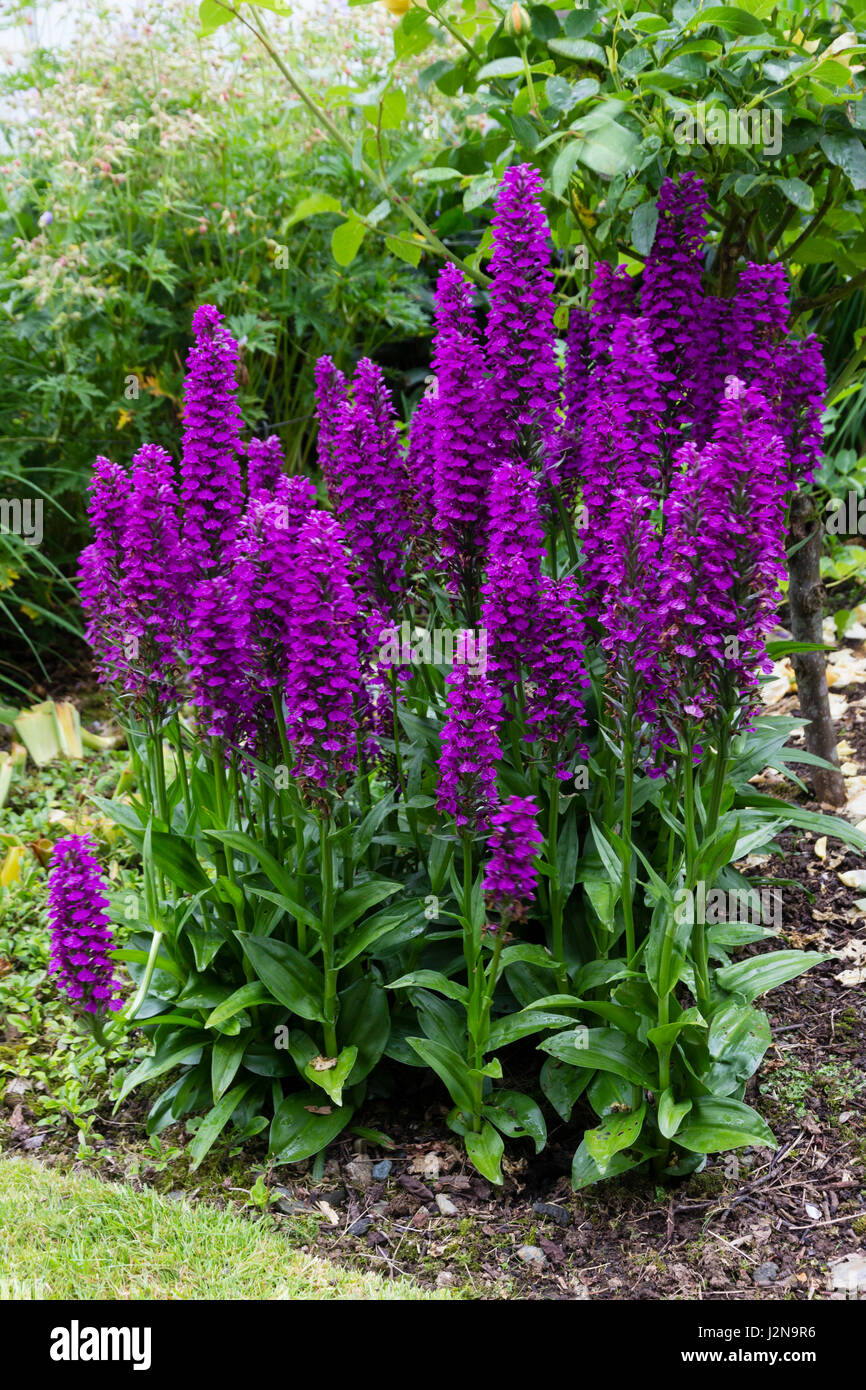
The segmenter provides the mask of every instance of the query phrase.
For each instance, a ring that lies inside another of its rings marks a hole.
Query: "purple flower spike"
[[[212,305],[201,305],[194,314],[192,327],[196,340],[187,358],[188,373],[185,384],[184,425],[181,471],[181,494],[183,505],[183,542],[192,576],[207,574],[218,568],[235,539],[242,506],[240,458],[244,450],[240,437],[242,422],[237,403],[236,375],[238,364],[238,347],[223,325],[223,315]]]
[[[483,588],[482,628],[487,631],[492,667],[507,684],[519,680],[522,663],[532,650],[537,628],[537,599],[541,578],[541,560],[544,554],[544,537],[539,515],[537,482],[527,465],[520,462],[505,462],[494,473],[490,489],[490,534],[487,578]]]
[[[94,651],[96,668],[101,681],[110,682],[121,680],[128,672],[128,662],[124,649],[126,622],[125,602],[121,586],[121,560],[124,544],[124,532],[130,497],[130,478],[123,468],[102,455],[96,459],[89,489],[88,513],[93,540],[80,557],[78,579],[82,603],[87,619],[85,634]]]
[[[486,829],[490,813],[496,801],[496,764],[500,755],[498,733],[502,712],[502,698],[487,677],[472,672],[467,664],[456,664],[448,678],[445,722],[442,732],[442,750],[439,763],[438,809],[453,816],[458,829]]]
[[[695,331],[701,320],[703,301],[701,274],[708,205],[703,180],[688,171],[677,181],[668,178],[663,182],[657,203],[658,221],[654,243],[643,272],[641,302],[641,313],[649,322],[652,342],[657,356],[659,377],[667,401],[666,430],[669,446],[673,446],[682,425],[692,419],[691,405],[700,368],[694,352]]]
[[[319,465],[330,495],[336,497],[338,485],[337,425],[342,405],[349,403],[349,394],[345,376],[334,364],[330,357],[322,356],[316,361],[315,374],[316,389],[315,393],[318,422],[317,456]]]
[[[432,530],[434,506],[435,435],[437,399],[435,394],[425,394],[417,405],[410,422],[405,466],[409,484],[407,498],[414,535],[419,538],[427,538]]]
[[[244,676],[251,664],[249,613],[245,598],[251,587],[251,576],[237,563],[231,576],[215,575],[199,581],[192,591],[189,624],[189,670],[193,702],[199,710],[204,732],[235,746],[249,743],[252,737],[256,697]]]
[[[140,695],[151,689],[161,702],[177,699],[178,649],[185,597],[178,581],[183,572],[175,474],[170,456],[159,445],[144,445],[134,456],[132,468],[132,489],[124,529],[121,583],[127,627],[127,640],[131,639],[139,652],[131,661],[132,670],[126,680],[126,690]]]
[[[312,511],[300,532],[296,555],[296,577],[291,599],[291,661],[287,687],[288,733],[295,757],[294,775],[318,788],[334,788],[337,780],[355,768],[357,757],[358,712],[364,703],[358,636],[361,616],[350,584],[344,533],[334,518],[324,512]]]
[[[487,335],[487,349],[500,438],[506,445],[519,441],[522,429],[529,429],[537,443],[549,448],[557,427],[560,378],[555,349],[554,318],[554,279],[550,268],[551,238],[541,199],[543,180],[539,171],[529,165],[518,165],[505,171],[497,196],[493,218],[493,252],[490,264],[491,287]]]
[[[527,904],[534,900],[537,881],[535,860],[544,838],[537,824],[538,807],[532,798],[521,798],[514,796],[502,805],[491,817],[492,831],[488,840],[490,856],[485,872],[483,884],[491,911],[498,911],[514,918],[522,914]]]
[[[289,602],[296,580],[296,554],[300,530],[315,505],[315,489],[308,479],[300,475],[289,477],[281,474],[273,498],[261,492],[251,497],[242,521],[233,573],[239,596],[246,609],[249,638],[250,673],[252,689],[263,697],[256,702],[264,714],[270,702],[269,691],[284,688],[288,677],[290,641],[289,624]]]
[[[586,722],[584,711],[585,691],[591,684],[585,668],[585,648],[584,625],[580,610],[581,595],[572,576],[556,581],[544,576],[541,581],[536,614],[536,629],[527,663],[527,739],[540,745],[544,759],[554,767],[558,776],[565,779],[569,774],[568,761],[575,750],[575,741]]]
[[[462,591],[471,604],[478,581],[478,568],[486,548],[487,489],[496,458],[491,435],[491,424],[483,354],[472,321],[472,289],[457,268],[449,263],[439,275],[436,293],[436,331],[432,361],[438,384],[435,426],[434,519],[452,591]]]
[[[119,995],[120,983],[114,972],[110,954],[114,944],[108,911],[107,887],[94,853],[95,843],[89,835],[69,837],[58,841],[54,848],[49,876],[48,913],[52,933],[49,971],[58,976],[58,984],[75,1006],[95,1015],[118,1011],[123,1003]]]
[[[401,502],[401,477],[394,472],[403,463],[394,459],[381,427],[363,399],[339,407],[334,428],[334,474],[329,491],[337,515],[346,532],[355,564],[358,590],[366,605],[394,614],[400,608],[406,587],[403,546],[409,527]]]
[[[283,476],[285,463],[279,436],[271,435],[265,441],[254,437],[247,446],[247,487],[249,496],[273,493],[281,476]]]

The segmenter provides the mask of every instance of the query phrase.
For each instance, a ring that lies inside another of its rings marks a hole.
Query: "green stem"
[[[630,968],[633,964],[636,952],[636,941],[633,914],[631,880],[633,801],[634,761],[634,751],[631,738],[626,738],[624,746],[624,804],[622,826],[622,836],[623,846],[621,854],[622,870],[622,900],[625,925],[627,961]]]
[[[320,819],[320,840],[322,871],[322,915],[321,934],[324,969],[324,998],[323,1003],[325,1051],[328,1058],[337,1056],[336,1024],[338,1007],[337,992],[337,970],[334,963],[334,873],[333,848],[330,838],[328,817],[324,814]]]
[[[554,776],[551,782],[549,802],[548,837],[548,854],[551,871],[549,892],[552,923],[552,944],[553,954],[556,961],[556,977],[558,990],[563,993],[567,991],[568,981],[564,952],[563,921],[563,906],[559,875],[558,852],[558,835],[559,797],[558,784]]]

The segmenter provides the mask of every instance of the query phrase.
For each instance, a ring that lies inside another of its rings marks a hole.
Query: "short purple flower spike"
[[[106,885],[94,853],[95,843],[89,835],[67,837],[57,842],[53,853],[49,878],[48,913],[52,933],[49,971],[57,976],[59,986],[76,1006],[94,1015],[118,1011],[123,1003],[119,995],[120,983],[115,975],[110,955],[114,943],[110,923]]]
[[[491,910],[517,915],[521,907],[534,899],[537,880],[537,871],[534,861],[544,839],[537,822],[538,808],[533,799],[513,796],[491,816],[492,831],[487,842],[491,852],[484,876],[483,884]]]

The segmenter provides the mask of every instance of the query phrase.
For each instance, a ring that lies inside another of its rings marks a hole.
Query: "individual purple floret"
[[[502,712],[502,699],[495,687],[484,675],[473,673],[469,665],[455,664],[447,681],[446,710],[439,767],[438,809],[453,816],[458,828],[472,831],[485,828],[496,799],[496,764],[500,756],[498,730]]]
[[[57,975],[59,986],[76,1006],[95,1016],[121,1009],[120,983],[114,972],[111,955],[114,944],[108,911],[109,901],[106,884],[94,853],[95,843],[89,835],[67,837],[57,842],[54,848],[49,876],[48,913],[51,930],[50,972]]]
[[[351,771],[357,760],[358,712],[364,702],[359,650],[360,613],[350,582],[343,529],[331,515],[313,510],[299,534],[296,556],[296,581],[291,595],[290,668],[287,689],[288,734],[295,758],[293,775],[321,789],[334,788],[340,778]]]
[[[537,881],[536,857],[545,840],[537,824],[538,807],[533,799],[513,796],[491,816],[492,830],[488,840],[490,855],[485,871],[483,885],[491,911],[516,917],[534,900]]]
[[[185,558],[192,578],[218,570],[235,539],[242,508],[242,493],[240,459],[244,449],[240,438],[242,422],[237,402],[236,376],[238,365],[238,346],[223,325],[223,316],[213,305],[201,305],[195,312],[192,325],[195,341],[186,361],[188,370],[184,391],[184,425],[181,467],[181,496],[183,504],[183,538]]]

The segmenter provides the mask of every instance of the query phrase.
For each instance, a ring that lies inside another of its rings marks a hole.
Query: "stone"
[[[547,1264],[547,1258],[543,1250],[536,1246],[528,1245],[524,1245],[519,1248],[517,1252],[517,1257],[522,1261],[537,1268],[541,1268]]]
[[[438,1273],[436,1277],[436,1288],[445,1288],[453,1286],[456,1281],[454,1272],[450,1270],[443,1270]]]
[[[372,1161],[367,1155],[358,1155],[347,1163],[344,1171],[346,1180],[351,1186],[363,1189],[369,1186],[372,1181]]]
[[[365,1216],[358,1218],[348,1226],[348,1234],[358,1236],[365,1235],[374,1224],[372,1218]]]
[[[372,1178],[377,1181],[384,1181],[390,1174],[392,1167],[392,1160],[387,1158],[376,1163],[372,1169]]]
[[[858,1252],[853,1252],[845,1256],[832,1261],[830,1265],[830,1272],[832,1287],[836,1290],[842,1290],[846,1297],[853,1297],[866,1290],[866,1255]]]
[[[435,1199],[440,1214],[444,1216],[451,1217],[459,1215],[459,1209],[451,1199],[443,1194],[438,1194]]]
[[[779,1272],[779,1267],[775,1262],[769,1261],[759,1266],[753,1273],[753,1282],[760,1286],[773,1284],[777,1279]]]
[[[571,1217],[567,1209],[557,1204],[538,1201],[533,1204],[533,1211],[549,1218],[557,1225],[563,1227],[567,1227],[571,1221]]]

